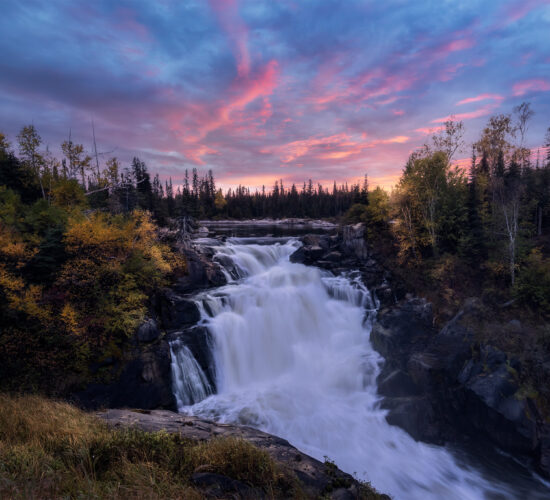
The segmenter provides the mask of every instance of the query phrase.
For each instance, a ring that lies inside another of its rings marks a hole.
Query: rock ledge
[[[165,410],[153,410],[149,411],[139,410],[108,409],[97,413],[99,417],[113,427],[136,427],[144,431],[153,432],[163,430],[170,433],[177,433],[186,438],[198,441],[203,441],[218,437],[234,437],[241,438],[268,452],[275,461],[290,469],[301,482],[305,492],[309,498],[332,498],[342,500],[346,499],[365,498],[365,487],[351,476],[339,470],[332,464],[325,464],[301,452],[283,439],[249,427],[226,424],[221,424]],[[390,499],[385,495],[379,495],[373,491],[367,498]]]

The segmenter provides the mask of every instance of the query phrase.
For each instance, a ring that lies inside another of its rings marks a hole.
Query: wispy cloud
[[[480,94],[474,97],[467,98],[463,99],[456,103],[458,105],[462,105],[481,101],[486,100],[503,101],[504,97],[498,94],[497,94],[483,93],[485,94]]]
[[[513,85],[513,92],[514,96],[522,96],[531,92],[546,91],[550,91],[550,80],[540,78],[538,79],[529,79],[518,82]]]

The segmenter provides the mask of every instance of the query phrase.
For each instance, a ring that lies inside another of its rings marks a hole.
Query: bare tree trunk
[[[416,246],[416,240],[414,236],[414,231],[412,222],[412,218],[409,207],[401,209],[403,214],[409,236],[411,247],[412,252],[415,259],[417,259]]]
[[[515,281],[515,239],[510,236],[509,247],[510,263],[509,261],[510,270],[511,282],[512,286],[514,285]]]
[[[504,193],[500,192],[500,204],[504,218],[506,231],[509,241],[509,263],[511,283],[513,286],[515,282],[515,269],[516,247],[519,219],[519,193],[515,193],[509,196],[511,199],[507,201],[504,200]]]

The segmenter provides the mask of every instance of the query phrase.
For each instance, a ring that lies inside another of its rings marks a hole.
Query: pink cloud
[[[396,136],[391,138],[378,140],[372,142],[371,145],[384,144],[394,144],[392,143],[402,144],[407,142],[411,139],[407,136]]]
[[[465,50],[474,46],[475,44],[474,39],[460,39],[458,40],[454,40],[444,45],[440,50],[444,52],[444,53],[448,53]]]
[[[489,104],[474,111],[450,115],[432,120],[431,123],[443,123],[450,120],[459,121],[477,118],[490,114],[499,104]]]
[[[380,105],[390,104],[401,98],[400,93],[413,87],[418,81],[422,81],[426,74],[435,64],[439,64],[452,54],[469,49],[475,45],[475,40],[467,30],[451,33],[446,41],[437,45],[422,48],[410,59],[403,64],[399,54],[395,54],[385,65],[367,69],[353,76],[342,76],[343,71],[353,65],[353,61],[348,57],[341,55],[332,58],[321,66],[310,88],[310,94],[304,101],[313,103],[317,111],[323,110],[334,103],[366,105],[369,101],[377,99],[375,104]],[[434,77],[442,81],[449,81],[465,64],[460,61],[442,68],[436,68]]]
[[[210,0],[210,4],[216,15],[218,21],[233,45],[233,49],[237,60],[237,72],[240,77],[244,77],[248,76],[251,66],[251,62],[248,47],[249,30],[239,14],[236,0]]]
[[[325,137],[312,137],[269,148],[264,148],[261,152],[267,154],[274,154],[279,155],[283,163],[290,163],[301,157],[309,155],[317,159],[326,160],[339,160],[358,155],[365,150],[379,145],[400,144],[407,142],[410,138],[406,136],[397,136],[385,139],[378,139],[371,141],[358,140],[354,139],[345,133],[341,133]]]
[[[117,18],[120,20],[115,25],[116,30],[130,34],[136,38],[143,42],[148,42],[152,39],[148,28],[136,20],[136,14],[133,10],[126,8],[121,8],[116,11]]]
[[[506,6],[504,10],[504,14],[508,24],[512,22],[516,22],[527,15],[528,13],[537,8],[549,3],[548,0],[521,0],[510,5]]]
[[[424,56],[432,60],[439,59],[443,59],[455,52],[463,51],[473,47],[476,41],[472,38],[467,38],[468,34],[467,32],[455,32],[453,35],[458,38],[439,45],[433,48],[426,49]]]
[[[414,131],[422,134],[429,135],[434,134],[441,131],[445,129],[445,126],[438,126],[434,127],[430,127],[418,128]]]
[[[513,96],[521,96],[529,92],[544,91],[550,91],[550,80],[539,78],[541,79],[530,79],[519,82],[513,85]]]
[[[401,109],[395,109],[391,112],[396,116],[403,116],[405,113],[405,111]]]
[[[533,57],[534,53],[533,52],[530,52],[523,54],[520,61],[519,65],[524,65]]]
[[[466,65],[463,63],[457,63],[446,67],[439,71],[438,78],[441,81],[445,82],[450,80],[453,78],[460,68],[464,67]]]
[[[229,102],[220,106],[217,110],[207,110],[201,109],[199,117],[200,121],[196,124],[194,133],[186,138],[187,142],[195,143],[201,140],[209,133],[223,126],[228,125],[233,123],[233,114],[243,110],[249,104],[258,98],[271,95],[277,83],[278,71],[278,61],[272,60],[260,71],[256,77],[244,79],[238,79],[230,89],[232,96],[228,98]]]
[[[486,93],[482,94],[481,94],[474,97],[466,98],[456,103],[456,105],[462,105],[481,101],[489,99],[497,101],[501,101],[505,98],[499,94],[495,94]]]
[[[332,148],[341,147],[354,146],[358,143],[353,142],[347,134],[343,133],[325,137],[313,137],[306,139],[294,141],[282,145],[269,148],[265,148],[260,151],[263,153],[279,154],[283,163],[289,163],[300,157],[304,156],[311,151],[320,147],[325,148]]]

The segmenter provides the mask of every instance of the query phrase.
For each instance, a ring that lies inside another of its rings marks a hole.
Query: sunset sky
[[[491,113],[508,113],[522,101],[530,101],[536,113],[529,130],[530,147],[541,145],[550,122],[550,1],[479,1],[233,0],[62,1],[2,0],[0,20],[0,129],[13,141],[21,126],[32,122],[55,154],[71,129],[72,139],[91,149],[93,119],[100,151],[111,151],[125,163],[135,155],[146,161],[151,172],[172,177],[176,184],[186,168],[212,169],[220,185],[272,186],[274,179],[300,183],[309,178],[324,183],[354,181],[367,172],[373,184],[392,185],[410,152],[426,140],[429,130],[440,126],[450,114],[465,122],[468,142],[474,140]]]

